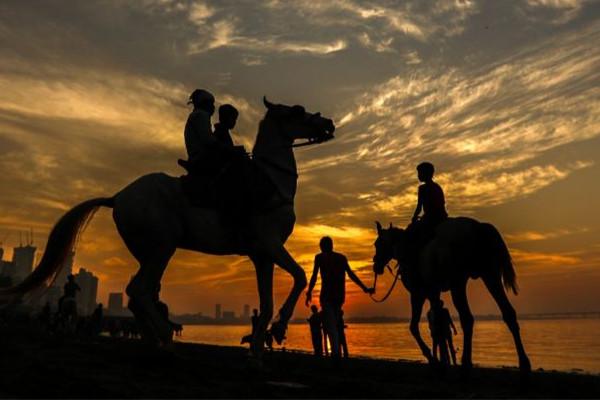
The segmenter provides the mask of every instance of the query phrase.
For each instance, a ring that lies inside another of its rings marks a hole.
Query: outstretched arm
[[[317,262],[317,257],[315,257],[315,259],[313,271],[308,288],[308,292],[307,290],[305,305],[308,307],[310,305],[312,298],[312,291],[316,283],[319,267],[319,266]]]
[[[367,288],[351,269],[348,263],[346,262],[345,270],[352,281],[360,287],[365,293],[369,293],[370,294],[374,293],[374,288]]]
[[[457,335],[457,330],[449,313],[448,311],[448,319],[451,327],[452,327],[454,334],[455,335]]]

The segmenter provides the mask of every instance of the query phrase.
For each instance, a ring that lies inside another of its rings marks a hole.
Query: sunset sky
[[[49,229],[70,207],[93,197],[111,196],[139,176],[160,170],[176,177],[183,173],[176,160],[186,156],[182,132],[190,108],[185,104],[193,88],[205,88],[214,93],[218,104],[233,103],[242,113],[233,139],[250,149],[263,114],[262,95],[277,103],[300,104],[335,120],[337,138],[323,145],[296,149],[300,177],[296,199],[297,225],[286,247],[310,275],[320,236],[329,235],[367,285],[371,285],[375,220],[406,226],[415,208],[417,191],[416,164],[426,160],[436,164],[436,180],[444,187],[450,216],[468,216],[494,224],[502,233],[513,255],[521,293],[510,297],[519,313],[598,311],[600,269],[600,2],[583,0],[447,1],[272,0],[238,1],[120,0],[85,1],[65,0],[0,1],[0,240],[4,237],[5,261],[19,243],[19,231],[34,231],[34,245],[43,250]],[[178,250],[166,272],[161,295],[175,313],[196,312],[213,315],[215,302],[239,314],[244,303],[259,306],[253,265],[244,257],[218,257]],[[106,303],[109,292],[121,292],[138,267],[120,239],[108,208],[97,213],[76,250],[75,271],[82,266],[100,277],[99,300]],[[409,315],[408,293],[400,287],[385,304],[375,304],[348,280],[346,315]],[[498,313],[497,308],[479,280],[469,282],[471,307],[474,313]],[[278,310],[292,285],[292,278],[277,268],[275,278],[275,305]],[[302,295],[295,317],[306,316]],[[392,279],[388,275],[380,280],[380,295]]]

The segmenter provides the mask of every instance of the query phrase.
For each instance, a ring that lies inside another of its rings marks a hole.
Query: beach
[[[458,368],[450,368],[442,376],[425,363],[361,358],[344,359],[341,369],[333,369],[328,359],[318,359],[309,354],[289,351],[265,352],[262,369],[248,361],[246,348],[176,342],[174,354],[149,348],[141,340],[101,337],[94,339],[85,337],[69,338],[51,336],[25,325],[4,324],[0,336],[0,397],[5,398],[596,398],[600,397],[600,376],[588,374],[534,371],[529,382],[525,383],[520,379],[518,370],[510,368],[475,368],[468,378],[463,377]]]

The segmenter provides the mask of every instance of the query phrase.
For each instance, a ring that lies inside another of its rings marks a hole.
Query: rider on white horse
[[[235,125],[238,113],[234,107],[229,105],[221,106],[219,110],[220,122],[215,127],[220,130],[213,133],[211,126],[211,118],[215,110],[215,99],[211,93],[203,89],[196,89],[190,96],[190,102],[194,107],[188,118],[185,126],[184,135],[188,159],[187,167],[194,188],[186,191],[194,203],[202,203],[202,199],[198,199],[197,195],[207,198],[206,189],[210,187],[216,195],[217,199],[213,202],[218,210],[223,223],[230,229],[239,247],[246,247],[245,243],[250,235],[248,224],[250,209],[246,200],[248,188],[247,188],[249,161],[243,146],[233,146],[233,142],[229,143],[219,139],[225,129],[227,134]],[[235,118],[225,118],[230,107],[235,111]]]

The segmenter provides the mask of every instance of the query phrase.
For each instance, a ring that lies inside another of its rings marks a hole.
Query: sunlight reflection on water
[[[520,321],[523,340],[534,369],[571,371],[580,370],[600,375],[600,319],[565,319],[563,320],[526,320]],[[350,356],[364,356],[381,358],[425,361],[409,332],[407,323],[393,323],[391,324],[349,324],[346,333]],[[511,335],[503,321],[476,321],[474,330],[473,351],[473,361],[475,365],[488,366],[505,366],[516,367],[518,362]],[[200,343],[235,346],[240,344],[241,337],[249,333],[250,328],[245,326],[185,325],[181,341]],[[294,324],[289,327],[284,346],[288,349],[312,351],[312,347],[308,325]],[[462,352],[462,334],[458,325],[458,335],[454,337],[459,359]],[[421,332],[427,343],[431,344],[427,323],[421,323]]]

